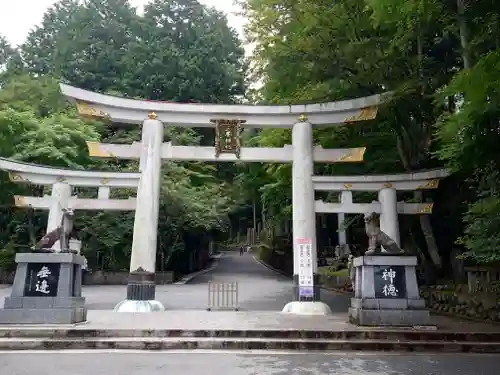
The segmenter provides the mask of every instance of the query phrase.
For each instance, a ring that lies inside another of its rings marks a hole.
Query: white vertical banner
[[[295,238],[295,248],[297,252],[298,256],[298,276],[299,296],[306,297],[313,297],[314,291],[314,281],[313,276],[314,272],[312,252],[312,239],[304,238]]]

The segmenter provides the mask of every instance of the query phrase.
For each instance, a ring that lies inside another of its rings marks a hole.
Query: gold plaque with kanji
[[[240,158],[241,150],[241,143],[240,138],[241,128],[241,124],[245,122],[244,120],[232,120],[219,119],[215,120],[210,120],[216,124],[215,131],[216,129],[215,140],[215,156],[219,157],[220,154],[225,153],[230,153],[235,154],[237,158]]]

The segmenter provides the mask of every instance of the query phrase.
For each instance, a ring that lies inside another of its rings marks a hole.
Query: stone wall
[[[95,271],[91,273],[86,273],[84,276],[84,285],[126,285],[128,279],[129,273],[124,271],[125,272],[113,272]],[[173,272],[167,271],[169,272],[157,272],[155,275],[155,280],[157,285],[168,284],[172,283],[174,280],[174,276]]]
[[[277,270],[281,271],[287,275],[292,276],[293,272],[293,256],[287,256],[286,252],[279,250],[274,250],[261,246],[259,249],[259,259],[273,268]]]
[[[328,288],[339,290],[346,292],[352,292],[351,282],[350,278],[346,276],[342,276],[328,275],[320,274],[320,283],[323,287]]]
[[[455,316],[482,320],[486,320],[500,322],[500,295],[493,293],[467,293],[466,291],[446,290],[439,290],[444,286],[438,286],[434,288],[429,288],[421,290],[422,297],[426,299],[426,304],[432,311],[450,314]]]

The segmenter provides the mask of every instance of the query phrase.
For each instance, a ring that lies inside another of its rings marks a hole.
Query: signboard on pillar
[[[381,298],[386,299],[395,298],[397,299],[406,298],[405,266],[374,266],[374,280],[375,298]]]
[[[298,262],[299,270],[298,275],[299,297],[312,298],[314,293],[314,283],[313,274],[314,272],[312,252],[312,239],[304,238],[296,238],[295,242],[295,246],[298,256]]]
[[[24,296],[29,297],[53,297],[57,296],[59,277],[61,265],[58,263],[28,263],[24,291]]]

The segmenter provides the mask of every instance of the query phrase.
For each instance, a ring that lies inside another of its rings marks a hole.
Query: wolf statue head
[[[364,216],[364,221],[366,224],[370,223],[375,222],[377,218],[377,214],[374,212],[370,212],[372,213],[365,213]]]

